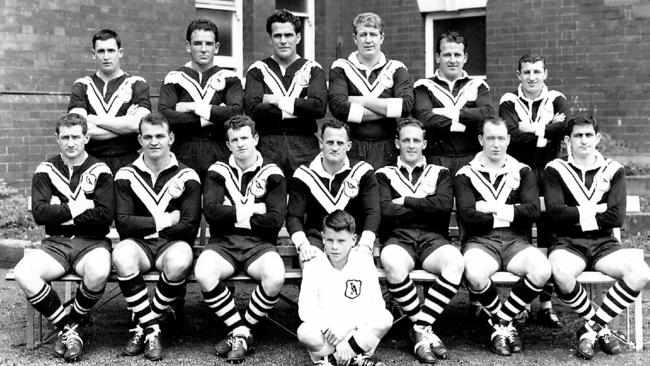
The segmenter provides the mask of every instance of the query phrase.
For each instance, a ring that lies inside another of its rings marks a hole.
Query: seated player
[[[379,366],[385,364],[372,356],[381,339],[392,326],[393,317],[385,308],[371,249],[361,245],[355,245],[357,237],[354,218],[343,210],[336,210],[324,217],[322,233],[325,255],[315,257],[312,264],[304,269],[299,298],[299,315],[302,322],[297,332],[299,341],[306,346],[314,365],[337,365]]]
[[[65,358],[66,362],[78,361],[83,355],[83,344],[80,327],[92,308],[102,296],[110,270],[110,241],[107,237],[114,212],[114,194],[112,173],[106,164],[87,154],[85,147],[90,138],[85,118],[76,114],[64,114],[56,123],[56,139],[60,154],[38,165],[32,183],[32,204],[34,220],[40,225],[44,225],[47,237],[42,240],[41,248],[28,252],[15,268],[15,278],[30,304],[39,312],[50,320],[58,331],[54,347],[55,356]],[[83,279],[76,292],[73,306],[68,315],[63,307],[59,298],[48,283],[70,272],[79,274]]]
[[[227,162],[217,162],[209,168],[204,189],[203,202],[205,217],[210,227],[211,237],[209,243],[199,257],[195,267],[196,278],[203,292],[204,300],[228,329],[228,337],[217,343],[215,348],[219,356],[226,356],[229,362],[242,362],[252,346],[251,328],[259,322],[276,303],[284,282],[284,264],[275,247],[279,230],[282,226],[286,211],[286,182],[281,171],[277,165],[264,158],[256,148],[259,137],[255,129],[255,122],[247,116],[237,115],[225,122],[226,144],[232,153]],[[251,295],[248,307],[242,319],[236,307],[233,296],[223,282],[241,269],[260,283]]]
[[[530,243],[531,226],[540,215],[539,196],[535,176],[530,168],[505,153],[509,142],[508,131],[504,120],[498,117],[489,117],[480,126],[478,139],[482,149],[470,163],[459,170],[454,183],[456,200],[460,222],[464,231],[461,240],[465,263],[465,275],[469,290],[490,315],[493,329],[491,336],[492,352],[505,357],[522,350],[522,342],[512,323],[513,317],[522,311],[539,293],[551,274],[549,262],[543,254]],[[499,300],[497,289],[490,277],[501,269],[522,277],[514,285],[503,307]]]
[[[631,304],[650,280],[650,269],[643,258],[632,254],[629,249],[623,249],[612,233],[613,228],[622,226],[626,210],[626,193],[624,167],[617,162],[603,157],[596,149],[601,137],[598,124],[591,116],[578,116],[568,121],[565,139],[569,152],[568,157],[551,161],[546,167],[544,179],[546,188],[545,203],[557,235],[556,240],[548,250],[558,297],[587,321],[577,332],[577,355],[590,360],[594,355],[595,339],[606,354],[617,354],[622,351],[619,342],[612,337],[608,324],[619,314]],[[600,308],[596,309],[588,298],[585,289],[576,281],[576,277],[586,269],[592,269],[616,278],[617,282],[612,286],[604,297]]]
[[[382,217],[382,245],[381,260],[386,273],[388,290],[413,324],[410,333],[416,358],[423,363],[435,363],[436,357],[447,358],[447,349],[432,330],[432,325],[458,290],[464,268],[463,255],[448,241],[448,226],[453,203],[453,187],[452,178],[447,168],[427,163],[422,153],[427,144],[423,123],[412,118],[407,118],[398,124],[396,145],[400,153],[395,166],[387,166],[378,170],[376,175],[379,186]],[[417,266],[439,276],[425,293],[425,303],[421,306],[416,287],[408,274]]]
[[[352,149],[348,124],[331,118],[322,125],[320,146],[322,151],[309,165],[301,165],[296,171],[289,185],[290,189],[287,218],[287,227],[292,241],[298,248],[301,266],[317,255],[322,254],[323,246],[321,234],[323,218],[328,214],[338,209],[345,210],[354,217],[360,234],[359,245],[363,245],[371,249],[373,248],[380,219],[380,213],[377,183],[372,167],[367,162],[348,160],[347,153]]]
[[[200,222],[201,195],[199,178],[196,172],[178,161],[170,149],[175,137],[166,118],[158,113],[153,113],[141,119],[138,139],[143,150],[142,154],[131,164],[120,169],[115,177],[116,205],[116,227],[121,240],[113,249],[113,264],[117,273],[119,285],[128,307],[135,315],[137,325],[130,330],[131,336],[123,350],[124,354],[131,356],[143,353],[148,360],[160,360],[162,356],[159,319],[169,308],[170,304],[183,293],[184,284],[193,259],[192,246],[197,234]],[[157,283],[153,301],[149,301],[147,287],[142,274],[151,270],[160,270],[160,278]]]

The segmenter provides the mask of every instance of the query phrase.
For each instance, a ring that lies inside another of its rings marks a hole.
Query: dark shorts
[[[391,245],[396,245],[407,251],[416,264],[416,267],[421,267],[422,263],[436,250],[442,246],[451,244],[448,240],[441,235],[437,233],[425,230],[417,229],[396,229],[391,231],[382,245],[382,249]]]
[[[236,273],[241,270],[248,271],[249,266],[266,253],[271,252],[278,253],[276,247],[271,243],[258,237],[244,235],[233,234],[211,238],[204,251],[210,250],[215,252],[231,264]]]
[[[455,177],[457,171],[474,159],[477,154],[469,154],[471,155],[455,156],[451,157],[447,156],[435,155],[425,155],[428,163],[437,165],[445,167],[450,171],[452,177]]]
[[[164,253],[170,246],[179,242],[186,242],[179,240],[169,240],[161,238],[145,239],[138,239],[130,238],[128,239],[136,243],[139,247],[143,249],[149,261],[151,269],[155,268],[156,262],[160,255]],[[191,249],[190,245],[186,243],[187,246]]]
[[[84,256],[91,251],[97,248],[104,248],[110,253],[111,247],[111,243],[110,239],[103,237],[99,238],[79,237],[50,236],[42,240],[40,249],[52,257],[61,264],[67,273],[72,271]]]
[[[465,254],[469,249],[476,248],[490,255],[499,265],[501,270],[506,270],[509,263],[515,255],[528,248],[533,246],[526,238],[509,230],[500,229],[496,229],[482,236],[475,236],[468,239],[462,246],[462,253]]]
[[[348,157],[351,159],[355,159],[364,161],[372,165],[374,169],[378,169],[382,167],[395,164],[399,154],[393,139],[381,140],[361,140],[352,138],[352,144],[351,149],[348,153]]]
[[[125,166],[134,162],[139,156],[138,152],[136,151],[120,155],[108,156],[95,156],[100,160],[108,165],[113,175],[115,175],[119,169]]]
[[[217,139],[212,136],[196,136],[189,137],[177,142],[172,145],[172,150],[175,154],[178,160],[197,172],[202,182],[204,181],[207,171],[211,165],[220,160],[225,160],[230,156],[230,152],[227,147],[223,137]]]
[[[260,136],[259,142],[257,148],[264,158],[271,160],[279,166],[286,178],[292,177],[295,170],[302,164],[308,165],[320,152],[317,136],[313,135],[272,135]]]
[[[593,270],[596,263],[601,259],[612,253],[622,249],[621,245],[616,238],[612,236],[597,238],[584,238],[562,237],[557,237],[557,238],[554,244],[550,246],[548,253],[549,255],[554,251],[560,249],[566,250],[582,258],[586,264],[585,270]]]

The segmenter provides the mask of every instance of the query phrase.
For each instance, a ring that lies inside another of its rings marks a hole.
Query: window
[[[243,73],[243,38],[242,15],[243,0],[196,0],[196,16],[212,20],[218,26],[220,47],[218,53],[215,57],[215,62],[222,67],[232,69],[241,77]]]
[[[441,34],[449,30],[455,30],[461,33],[468,42],[468,60],[464,68],[469,75],[486,78],[486,22],[485,9],[487,5],[487,0],[478,0],[460,1],[448,0],[444,2],[427,2],[419,0],[420,11],[426,13],[425,24],[425,71],[427,77],[432,77],[437,66],[435,63],[436,41]]]
[[[299,31],[302,35],[302,40],[297,46],[297,53],[302,57],[313,60],[315,57],[315,24],[314,20],[315,16],[315,9],[314,0],[276,0],[275,5],[275,9],[287,9],[300,18],[302,22],[302,27]]]

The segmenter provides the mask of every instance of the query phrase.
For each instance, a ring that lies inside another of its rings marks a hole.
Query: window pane
[[[297,54],[303,57],[305,56],[304,51],[304,41],[305,43],[304,34],[304,25],[308,18],[304,17],[299,17],[301,21],[301,29],[298,30],[298,33],[301,33],[301,38],[302,36],[301,42],[297,45],[296,50]]]
[[[293,12],[297,12],[306,13],[307,11],[307,0],[276,0],[276,9],[286,9]]]
[[[233,56],[232,47],[233,12],[226,10],[220,10],[204,8],[196,8],[197,17],[206,18],[211,20],[216,24],[218,29],[220,46],[218,55],[223,56]]]
[[[468,60],[464,68],[469,75],[486,75],[486,20],[485,16],[478,16],[474,17],[464,17],[444,19],[438,19],[434,20],[434,42],[436,42],[440,35],[450,30],[458,31],[467,40],[468,46]],[[436,63],[436,68],[439,66]],[[437,52],[437,48],[434,50]]]

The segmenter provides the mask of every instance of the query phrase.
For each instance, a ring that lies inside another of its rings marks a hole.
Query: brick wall
[[[619,140],[630,149],[645,152],[650,151],[650,105],[647,101],[650,88],[650,65],[647,61],[650,49],[650,5],[641,0],[489,0],[487,11],[487,67],[488,81],[497,97],[517,86],[516,63],[521,55],[533,51],[539,52],[546,56],[549,75],[547,81],[548,86],[561,91],[573,102],[576,109],[596,110],[596,115],[603,124],[603,130]]]

